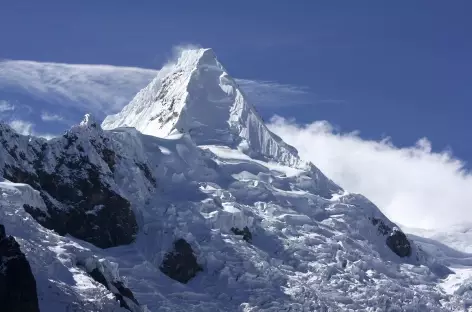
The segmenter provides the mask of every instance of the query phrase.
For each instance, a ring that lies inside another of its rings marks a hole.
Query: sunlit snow
[[[39,225],[23,208],[24,203],[45,210],[43,199],[29,185],[0,181],[0,222],[19,242],[30,263],[37,282],[41,311],[122,311],[111,292],[87,275],[85,269],[100,267],[108,279],[124,281],[141,305],[135,311],[225,311],[464,311],[468,305],[468,278],[472,264],[465,258],[461,269],[454,275],[446,268],[457,266],[460,255],[444,253],[448,250],[438,244],[434,250],[424,237],[411,236],[412,254],[401,259],[385,244],[385,237],[371,221],[378,220],[391,229],[398,227],[386,218],[376,206],[363,196],[344,191],[325,176],[313,165],[300,159],[295,149],[270,132],[210,50],[198,49],[185,52],[176,64],[164,71],[132,100],[121,113],[106,118],[102,128],[94,127],[91,115],[72,129],[79,139],[86,141],[99,135],[108,139],[122,157],[116,160],[113,173],[101,159],[94,159],[108,175],[110,187],[130,201],[140,228],[135,243],[103,250],[71,236],[63,237]],[[184,238],[192,247],[203,270],[186,285],[165,276],[158,268],[165,254],[177,238]],[[135,162],[146,164],[156,179],[155,186],[150,184],[143,171],[129,170]],[[232,232],[232,228],[250,228],[253,239],[249,242]],[[27,141],[40,139],[19,136],[10,138],[22,149]],[[12,156],[0,154],[0,166],[7,166]]]

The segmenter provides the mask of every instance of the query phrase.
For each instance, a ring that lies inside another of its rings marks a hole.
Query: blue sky
[[[284,118],[272,119],[272,128],[337,182],[348,189],[365,194],[398,222],[408,224],[407,218],[415,208],[417,220],[428,214],[431,220],[424,222],[430,227],[432,220],[442,220],[445,207],[453,221],[461,221],[469,208],[472,197],[464,197],[472,187],[472,175],[462,169],[472,167],[471,125],[472,79],[472,2],[464,0],[448,1],[267,1],[95,1],[30,1],[2,1],[0,12],[0,59],[77,64],[102,64],[158,69],[172,56],[172,47],[185,44],[197,44],[214,49],[219,59],[234,78],[245,79],[247,88],[263,92],[264,106],[257,102],[258,110],[267,121],[275,114]],[[100,108],[106,112],[108,100],[123,104],[153,73],[134,75],[134,68],[127,71],[98,67],[70,67],[62,74],[55,74],[53,65],[0,62],[0,111],[13,111],[26,116],[36,106],[46,105],[43,76],[48,69],[47,88],[57,85],[55,102],[72,101],[76,106],[85,101],[86,105],[77,110]],[[50,128],[42,131],[56,132],[70,124],[67,115],[56,116],[52,106],[40,108],[35,116],[11,121],[19,132],[32,133],[34,123],[44,122]],[[15,94],[16,103],[4,101],[13,93],[12,81],[38,94],[41,100],[31,102],[31,95]],[[100,80],[101,88],[96,90],[94,85],[71,86],[77,79],[82,80]],[[424,139],[414,146],[424,136],[432,143],[432,152]],[[439,152],[450,148],[455,157]],[[390,136],[394,146],[381,140]],[[64,85],[68,94],[58,94]],[[75,90],[81,94],[74,100]],[[126,87],[132,79],[136,84]],[[358,135],[346,134],[358,130]],[[116,95],[123,98],[116,102]]]
[[[283,1],[240,1],[236,2],[208,1],[142,1],[138,3],[127,1],[91,1],[69,2],[68,1],[16,1],[4,2],[0,11],[0,58],[70,63],[107,64],[157,68],[169,57],[172,45],[194,43],[214,48],[222,62],[233,76],[308,86],[317,100],[302,106],[277,108],[275,113],[296,118],[300,122],[310,122],[316,119],[326,119],[344,131],[360,130],[363,137],[370,138],[391,137],[398,146],[413,144],[419,138],[425,136],[432,140],[434,149],[452,148],[454,154],[466,160],[472,160],[472,150],[468,140],[471,129],[469,115],[472,96],[472,39],[471,1],[301,1],[288,3]],[[265,107],[260,113],[269,118],[275,110]]]

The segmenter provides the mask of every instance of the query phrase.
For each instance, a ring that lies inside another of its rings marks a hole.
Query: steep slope
[[[101,249],[69,236],[62,237],[40,226],[28,213],[27,207],[46,207],[41,193],[25,185],[0,182],[0,221],[18,240],[32,266],[38,285],[40,308],[45,311],[64,311],[73,307],[78,311],[113,311],[124,301],[129,308],[138,302],[140,307],[131,308],[155,311],[295,311],[314,310],[339,311],[358,310],[373,311],[380,309],[446,311],[458,300],[438,291],[436,284],[448,271],[407,240],[410,255],[402,258],[389,248],[386,240],[396,233],[395,226],[371,203],[361,196],[346,193],[327,199],[316,194],[316,187],[309,173],[299,169],[252,159],[239,151],[220,146],[210,146],[200,149],[187,136],[177,135],[165,139],[145,136],[130,128],[122,128],[100,134],[109,138],[112,149],[124,159],[116,162],[112,177],[120,194],[130,202],[139,224],[139,229],[134,243],[109,249]],[[183,268],[192,260],[198,264],[191,276],[175,275],[165,268]],[[81,138],[95,138],[97,129],[86,129]],[[132,167],[132,162],[143,163],[150,171]],[[251,240],[245,239],[241,232],[250,233]],[[114,285],[123,285],[123,295]],[[151,184],[148,177],[153,177],[156,182]],[[437,304],[439,299],[443,300],[443,307]]]
[[[439,288],[442,279],[452,272],[424,251],[363,196],[346,192],[327,178],[313,165],[299,160],[296,150],[280,140],[269,131],[216,60],[212,50],[185,51],[178,62],[144,89],[120,114],[107,118],[103,124],[108,130],[103,130],[88,116],[61,137],[48,141],[19,135],[6,126],[1,124],[0,172],[5,180],[0,181],[0,222],[17,241],[29,262],[37,283],[39,303],[41,311],[309,311],[452,311],[466,306],[459,295],[446,293]],[[59,220],[75,220],[82,226],[61,228]],[[116,242],[114,231],[130,240]],[[120,203],[111,205],[110,196]]]
[[[197,145],[224,145],[239,148],[252,157],[278,161],[284,164],[299,167],[306,166],[297,156],[297,151],[268,130],[237,84],[227,73],[223,66],[218,62],[214,53],[211,49],[191,49],[183,51],[176,63],[161,71],[157,77],[145,88],[139,92],[133,100],[118,114],[106,117],[102,124],[103,129],[109,129],[126,126],[135,128],[143,133],[160,137],[164,137],[175,131],[189,134]]]
[[[158,73],[156,69],[132,68],[128,67],[94,64],[74,64],[13,60],[0,60],[0,119],[7,122],[17,122],[19,133],[26,134],[36,133],[36,135],[48,137],[59,135],[66,129],[72,127],[85,113],[92,113],[97,119],[102,120],[107,115],[119,112],[136,94],[140,90],[146,86],[155,78]],[[310,96],[304,89],[300,89],[290,85],[278,84],[268,81],[258,81],[243,79],[235,79],[249,97],[257,101],[257,105],[266,106],[283,106],[289,103],[296,105],[307,102]]]
[[[49,229],[53,229],[61,235],[70,234],[103,248],[132,243],[137,230],[137,223],[128,200],[121,195],[112,177],[112,172],[120,154],[117,155],[110,143],[110,140],[87,115],[85,120],[59,138],[49,141],[19,135],[6,125],[0,125],[0,168],[5,178],[16,183],[27,183],[39,191],[45,204],[38,207],[28,205],[24,208],[34,216],[37,221]]]
[[[36,282],[31,270],[30,266],[26,258],[15,239],[11,236],[6,235],[4,226],[0,223],[0,309],[3,311],[14,311],[35,312],[39,311],[38,301],[36,287]]]
[[[435,230],[429,230],[410,228],[405,229],[409,234],[417,243],[424,250],[433,255],[444,263],[454,272],[440,283],[447,293],[459,295],[463,298],[468,309],[472,304],[472,248],[471,243],[472,225],[469,223],[463,223],[443,229],[439,231]]]

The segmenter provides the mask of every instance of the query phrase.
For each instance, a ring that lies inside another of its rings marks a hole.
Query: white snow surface
[[[198,148],[187,135],[175,135],[169,138],[160,138],[143,135],[130,127],[104,132],[114,143],[116,149],[126,149],[126,156],[146,163],[157,179],[157,188],[150,190],[141,172],[129,172],[126,159],[116,165],[115,178],[119,192],[131,200],[141,230],[134,244],[102,250],[72,237],[62,237],[40,226],[23,208],[23,203],[43,208],[43,201],[30,186],[0,181],[0,223],[4,224],[8,233],[18,240],[30,263],[37,281],[42,311],[65,311],[74,307],[78,311],[121,311],[113,297],[103,286],[93,281],[76,262],[90,259],[105,264],[109,274],[126,282],[138,301],[150,311],[449,311],[461,303],[456,295],[443,292],[439,287],[441,277],[436,272],[435,262],[415,246],[412,258],[400,259],[385,246],[385,239],[371,224],[367,217],[383,218],[388,226],[394,226],[376,207],[362,196],[345,193],[327,199],[315,194],[316,183],[306,183],[312,179],[308,173],[242,156],[240,151],[220,147]],[[176,238],[184,238],[191,244],[204,271],[185,285],[172,280],[160,272],[158,266]],[[231,228],[249,226],[254,242],[248,243],[232,233]],[[74,129],[79,136],[90,135],[90,128],[80,127]]]
[[[459,224],[439,231],[433,230],[428,230],[413,228],[404,228],[416,241],[422,248],[448,266],[455,274],[451,274],[439,284],[447,293],[459,295],[463,297],[464,302],[472,305],[472,224]]]
[[[41,311],[124,311],[105,287],[92,280],[79,263],[98,268],[109,279],[123,281],[131,290],[144,311],[234,311],[245,312],[268,311],[467,311],[469,289],[467,285],[457,290],[445,266],[450,264],[445,257],[430,251],[425,243],[412,241],[412,255],[401,259],[386,246],[385,238],[371,222],[372,218],[380,219],[390,228],[398,227],[387,219],[376,206],[364,197],[344,191],[327,178],[314,166],[299,159],[296,150],[283,142],[268,130],[209,49],[186,51],[164,76],[159,76],[117,115],[110,116],[103,122],[104,131],[87,115],[82,124],[72,129],[80,142],[87,142],[99,133],[110,141],[114,151],[120,152],[113,171],[108,173],[107,182],[117,193],[129,200],[139,223],[139,232],[133,244],[103,250],[71,236],[62,237],[38,224],[23,208],[24,203],[45,210],[45,205],[37,191],[26,185],[0,180],[0,223],[5,225],[7,234],[16,238],[30,263],[37,282]],[[203,270],[186,285],[165,276],[158,268],[165,254],[180,237],[191,245]],[[242,228],[247,226],[252,234],[252,242],[247,242],[230,230],[234,227]],[[141,170],[135,170],[135,163],[145,164],[157,181],[152,185]],[[20,150],[25,149],[25,142],[39,138],[12,136]],[[89,156],[94,163],[105,168],[104,161],[91,152]],[[9,159],[0,154],[0,166]],[[54,138],[48,142],[53,145],[62,138]]]
[[[136,96],[120,113],[106,117],[102,124],[103,129],[111,129],[119,127],[134,127],[142,133],[160,137],[164,137],[176,131],[184,133],[189,133],[196,144],[221,144],[240,148],[251,156],[274,160],[289,165],[299,167],[307,166],[299,158],[295,149],[282,141],[278,136],[270,132],[247,99],[233,78],[229,76],[211,49],[189,49],[183,51],[175,64],[170,65],[160,71],[157,77],[145,88],[140,91]]]

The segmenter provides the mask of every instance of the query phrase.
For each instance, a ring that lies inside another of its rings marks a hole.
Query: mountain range
[[[343,189],[327,177],[313,164],[300,158],[296,149],[268,129],[238,82],[229,75],[212,50],[196,48],[182,51],[176,61],[155,73],[156,77],[119,111],[106,116],[101,124],[90,113],[60,136],[49,139],[20,134],[5,123],[0,125],[0,252],[0,310],[5,311],[311,311],[462,311],[468,308],[471,284],[466,278],[458,285],[451,285],[455,273],[447,260],[461,258],[465,266],[470,260],[441,247],[440,252],[448,251],[449,258],[440,255],[437,244],[421,236],[407,235],[364,196]]]

